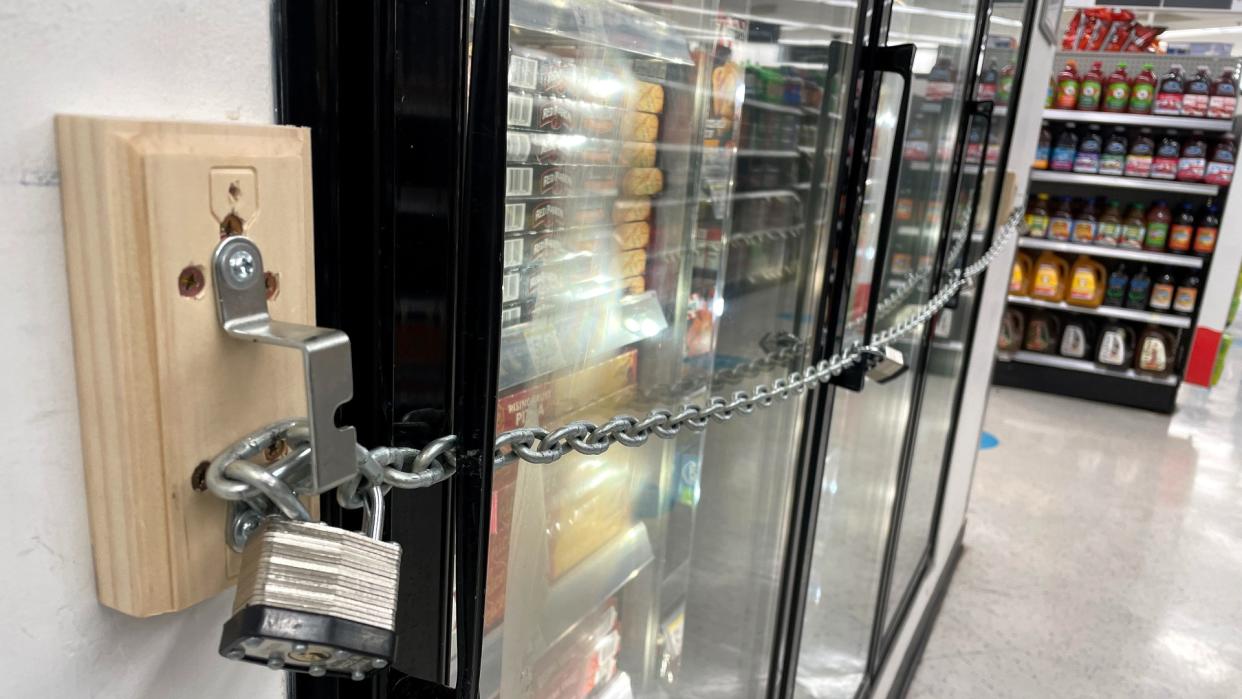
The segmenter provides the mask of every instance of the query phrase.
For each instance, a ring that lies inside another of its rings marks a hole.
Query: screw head
[[[254,276],[256,269],[255,259],[253,255],[249,250],[239,249],[230,253],[226,261],[226,267],[233,281],[240,283],[244,283],[250,280]]]
[[[360,681],[366,678],[366,673],[360,670],[354,670],[351,675],[352,680],[356,681]]]
[[[283,658],[278,656],[274,656],[269,658],[267,664],[269,668],[277,670],[283,668],[285,663]]]
[[[326,673],[326,668],[322,665],[312,665],[309,669],[309,674],[313,677],[323,677]]]
[[[227,652],[227,658],[234,660],[240,660],[245,657],[246,653],[243,649],[239,648],[234,648]]]
[[[381,669],[388,665],[388,661],[382,658],[373,658],[371,663],[373,668],[377,669]]]

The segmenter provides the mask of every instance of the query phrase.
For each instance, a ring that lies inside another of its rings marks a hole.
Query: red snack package
[[[1062,50],[1073,50],[1079,27],[1082,21],[1084,11],[1078,8],[1069,22],[1062,39]]]
[[[1098,36],[1089,47],[1091,51],[1107,50],[1120,50],[1118,49],[1102,49],[1107,45],[1111,45],[1118,33],[1129,34],[1129,28],[1134,20],[1134,13],[1127,10],[1110,10],[1108,30],[1099,32]]]
[[[1136,24],[1132,21],[1114,23],[1110,38],[1103,51],[1114,52],[1118,52],[1122,51],[1132,33],[1132,29]]]
[[[1097,42],[1097,33],[1101,35],[1106,34],[1112,11],[1107,8],[1091,8],[1084,11],[1087,19],[1077,44],[1078,51],[1089,50],[1092,45]]]
[[[1154,51],[1155,45],[1157,38],[1167,27],[1150,27],[1140,24],[1134,33],[1134,40],[1127,50],[1132,51]]]

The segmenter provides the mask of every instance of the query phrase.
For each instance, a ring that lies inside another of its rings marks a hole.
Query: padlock
[[[381,541],[383,500],[378,486],[366,493],[365,535],[322,524],[273,516],[266,517],[245,545],[232,616],[224,625],[218,652],[227,658],[264,664],[273,669],[306,672],[315,677],[330,675],[361,680],[371,671],[391,664],[395,648],[395,619],[401,550],[399,544]]]

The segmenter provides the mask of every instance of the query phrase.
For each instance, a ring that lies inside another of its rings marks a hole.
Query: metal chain
[[[599,456],[615,445],[638,448],[653,438],[672,439],[684,430],[700,432],[713,422],[726,422],[820,387],[861,361],[873,361],[884,356],[884,348],[928,321],[992,262],[1023,224],[1023,210],[1019,206],[1011,214],[988,249],[977,260],[951,276],[937,293],[908,318],[874,335],[870,344],[857,343],[801,371],[794,371],[750,391],[738,390],[727,397],[711,396],[704,405],[684,404],[678,412],[663,408],[651,409],[645,416],[617,415],[600,424],[580,419],[555,429],[532,427],[507,431],[496,436],[493,459],[496,466],[518,458],[536,464],[552,463],[572,452]],[[296,497],[313,493],[305,492],[310,465],[309,431],[304,419],[287,419],[268,425],[233,444],[210,463],[203,479],[204,488],[226,500],[255,502],[266,499],[291,518],[305,518],[305,510]],[[336,489],[339,505],[353,510],[366,504],[363,494],[378,486],[384,494],[392,487],[407,489],[428,487],[452,477],[456,469],[454,450],[458,438],[451,434],[431,441],[421,449],[405,447],[356,448],[357,474]],[[805,344],[796,338],[777,336],[778,348],[763,357],[715,374],[726,382],[740,380],[743,376],[773,368],[798,357]],[[960,243],[951,258],[960,252]],[[260,456],[266,465],[257,465]]]

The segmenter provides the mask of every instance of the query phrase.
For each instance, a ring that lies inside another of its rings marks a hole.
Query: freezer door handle
[[[972,100],[967,103],[964,118],[962,122],[968,135],[972,122],[977,118],[983,118],[984,126],[981,141],[981,150],[977,165],[978,171],[974,181],[974,189],[971,196],[970,212],[963,233],[966,237],[959,247],[951,240],[947,249],[955,254],[943,261],[941,279],[942,283],[950,277],[955,270],[959,270],[970,246],[968,242],[974,231],[983,184],[983,175],[987,165],[988,143],[992,126],[992,117],[994,110],[994,102],[990,100]],[[958,153],[959,161],[956,170],[961,173],[964,160],[969,151],[969,144]],[[958,307],[959,298],[956,294],[944,306],[948,309],[954,309]],[[954,195],[950,200],[955,207],[958,201],[956,192],[958,184],[954,182]],[[948,221],[956,221],[956,211],[949,213]]]
[[[903,153],[911,99],[912,79],[912,69],[916,48],[914,44],[902,44],[893,46],[865,47],[861,61],[863,70],[881,74],[892,73],[900,76],[902,83],[902,93],[891,149],[874,258],[873,278],[886,259],[892,226]],[[873,335],[881,288],[880,284],[872,282],[869,292],[862,337],[870,339]],[[839,375],[833,380],[833,384],[855,391],[862,389],[867,372],[858,366]],[[874,114],[870,134],[867,143],[874,135]]]

